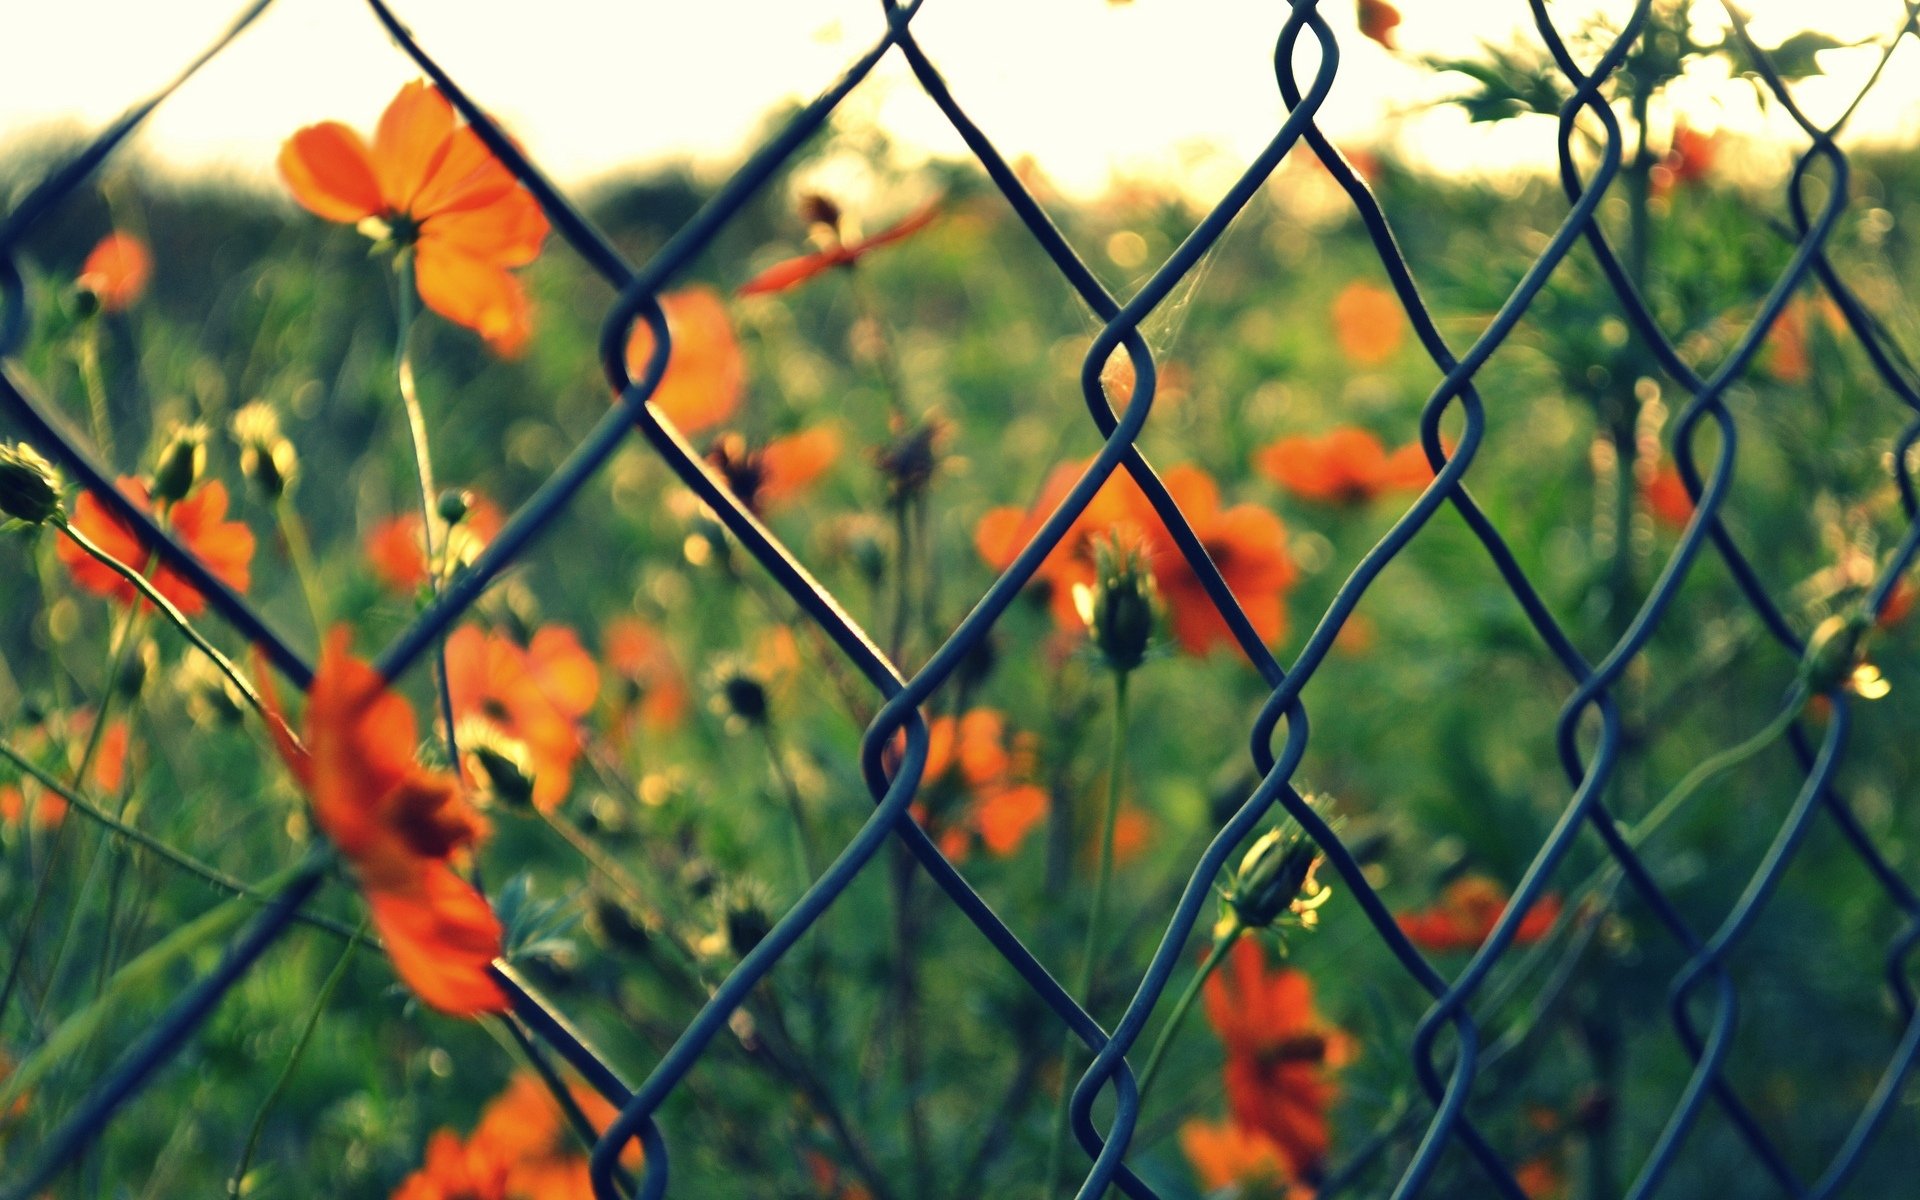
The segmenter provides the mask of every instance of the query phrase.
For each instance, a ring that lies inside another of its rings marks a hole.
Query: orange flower
[[[144,295],[152,273],[151,254],[143,241],[131,235],[115,232],[104,237],[89,254],[76,281],[78,286],[91,292],[98,300],[101,312],[120,312],[130,307]]]
[[[1878,617],[1878,626],[1883,630],[1890,630],[1903,623],[1911,613],[1920,594],[1920,590],[1903,577],[1894,584]]]
[[[1443,892],[1438,903],[1424,910],[1400,915],[1397,922],[1408,938],[1421,948],[1436,953],[1477,950],[1506,910],[1507,894],[1498,883],[1484,876],[1468,875],[1452,882]],[[1548,892],[1531,907],[1515,931],[1514,944],[1528,945],[1544,937],[1559,918],[1562,905],[1558,896]]]
[[[212,479],[162,513],[175,536],[217,577],[238,591],[245,591],[250,584],[250,563],[255,547],[255,536],[244,524],[225,520],[230,498],[222,482]],[[71,520],[74,527],[111,556],[139,571],[152,559],[152,550],[90,493],[84,492],[78,497]],[[138,598],[133,585],[65,538],[57,546],[58,557],[82,589],[130,605]],[[190,617],[204,610],[204,597],[169,566],[159,565],[147,575],[157,591]],[[118,489],[142,510],[153,510],[146,486],[133,477],[121,477]]]
[[[835,268],[851,268],[862,258],[875,250],[906,238],[930,225],[940,214],[940,201],[936,200],[874,236],[849,243],[841,242],[836,227],[827,224],[830,234],[826,247],[812,254],[785,260],[762,272],[740,288],[738,294],[742,297],[783,292]]]
[[[431,83],[416,81],[404,85],[381,117],[370,147],[356,131],[336,121],[301,128],[285,143],[278,159],[279,172],[298,203],[324,219],[362,226],[414,249],[418,294],[427,307],[481,335],[495,352],[511,358],[523,349],[531,333],[530,307],[520,281],[509,272],[536,259],[549,226],[536,201],[468,126],[458,124],[453,108]]]
[[[1216,644],[1232,643],[1228,628],[1156,513],[1130,478],[1119,472],[1104,485],[1034,577],[1046,585],[1057,625],[1075,631],[1083,624],[1071,601],[1073,585],[1094,583],[1093,541],[1115,526],[1128,525],[1144,534],[1155,583],[1169,608],[1176,641],[1191,654],[1203,655]],[[1297,575],[1285,548],[1285,528],[1276,516],[1251,504],[1221,510],[1217,486],[1201,467],[1186,464],[1167,471],[1164,483],[1263,640],[1271,644],[1285,635],[1284,595]],[[1087,464],[1067,464],[1055,469],[1031,510],[998,507],[982,517],[975,531],[975,549],[989,566],[1003,571],[1066,494]]]
[[[1808,305],[1804,297],[1796,296],[1784,306],[1766,335],[1764,353],[1766,367],[1778,381],[1790,384],[1805,383],[1811,374],[1811,362],[1808,349],[1807,312]]]
[[[379,523],[366,537],[363,550],[374,575],[390,592],[410,596],[429,581],[421,514],[416,511],[389,518]],[[445,543],[435,547],[448,561],[468,563],[496,537],[506,521],[501,509],[484,495],[470,494],[469,512],[458,524],[438,531]]]
[[[1695,185],[1704,181],[1712,170],[1717,156],[1719,138],[1717,134],[1704,134],[1679,122],[1674,129],[1668,153],[1650,171],[1651,192],[1656,196],[1667,195],[1674,187]]]
[[[470,1141],[505,1164],[504,1200],[594,1200],[586,1153],[541,1077],[524,1070],[484,1109]],[[568,1089],[572,1100],[595,1130],[605,1130],[617,1115],[615,1107],[589,1087],[576,1083]],[[620,1158],[629,1170],[640,1166],[644,1156],[638,1142],[629,1142]]]
[[[570,792],[573,767],[582,749],[578,721],[592,708],[599,691],[599,670],[570,628],[551,625],[538,630],[525,648],[506,636],[469,625],[456,630],[446,641],[447,680],[456,722],[476,718],[527,747],[534,779],[533,803],[543,811],[552,811]]]
[[[1395,50],[1395,29],[1402,21],[1401,13],[1392,5],[1384,0],[1358,0],[1357,18],[1360,31],[1363,35],[1390,50]]]
[[[1197,1119],[1184,1122],[1178,1132],[1180,1146],[1208,1194],[1236,1187],[1235,1195],[1250,1200],[1283,1200],[1291,1194],[1292,1175],[1287,1158],[1277,1144],[1262,1131],[1230,1121],[1215,1123]]]
[[[1348,284],[1333,301],[1331,313],[1337,344],[1350,360],[1359,366],[1377,366],[1389,361],[1398,350],[1404,338],[1406,321],[1397,296],[1391,290],[1361,281],[1355,281]]]
[[[1558,1200],[1566,1194],[1567,1184],[1565,1172],[1552,1156],[1540,1156],[1527,1161],[1514,1168],[1514,1179],[1529,1200]]]
[[[642,727],[658,731],[670,730],[682,724],[690,705],[688,686],[667,640],[657,629],[635,617],[621,617],[609,622],[602,632],[601,642],[607,662],[622,690],[620,738],[635,718]]]
[[[810,1178],[824,1200],[872,1200],[871,1193],[864,1185],[848,1180],[840,1167],[824,1155],[812,1150],[806,1150],[803,1157]]]
[[[658,297],[670,339],[670,355],[661,379],[649,400],[656,410],[683,433],[695,433],[726,421],[738,407],[745,383],[745,364],[723,298],[710,287],[697,286]],[[653,328],[643,319],[635,323],[627,349],[628,371],[638,380],[654,352]]]
[[[407,1178],[392,1195],[391,1200],[510,1200],[506,1185],[507,1165],[478,1140],[463,1144],[456,1133],[443,1129],[434,1134],[427,1144],[423,1167]]]
[[[1004,715],[994,709],[978,708],[957,717],[939,717],[930,722],[928,754],[921,781],[921,794],[935,799],[916,814],[934,830],[943,852],[957,861],[965,858],[975,839],[996,857],[1014,854],[1034,827],[1045,817],[1049,803],[1046,791],[1032,782],[1034,751],[1030,735],[1014,735],[1010,751]],[[940,800],[950,801],[960,792],[972,803],[950,824]],[[904,750],[905,734],[895,737],[895,757]],[[954,786],[935,796],[935,789],[949,784]]]
[[[1341,426],[1321,435],[1290,435],[1255,453],[1254,466],[1287,490],[1304,499],[1326,503],[1357,504],[1391,491],[1418,490],[1432,481],[1434,473],[1420,444],[1410,443],[1389,454],[1373,434],[1356,426]]]
[[[488,972],[501,950],[502,927],[482,896],[451,868],[454,855],[475,845],[487,832],[483,819],[470,808],[454,775],[421,767],[414,758],[418,730],[413,711],[369,665],[350,656],[351,632],[340,626],[330,633],[309,691],[304,748],[286,731],[270,688],[262,688],[275,719],[269,723],[281,755],[311,801],[315,821],[354,868],[376,928],[400,977],[427,1005],[456,1016],[505,1010],[506,998]]]
[[[30,813],[35,827],[44,830],[57,827],[67,814],[68,804],[62,796],[41,787],[37,780],[28,777],[15,784],[0,785],[0,825],[12,828]],[[126,763],[130,742],[130,727],[124,718],[111,719],[102,732],[84,783],[95,793],[104,797],[119,793],[126,779]],[[60,775],[71,779],[91,735],[94,718],[90,710],[74,710],[67,715],[58,766]],[[16,750],[27,757],[43,756],[51,739],[49,727],[44,723],[24,733],[15,743]]]
[[[1640,487],[1641,496],[1648,509],[1658,522],[1677,529],[1685,527],[1694,512],[1694,503],[1676,467],[1669,462],[1661,462],[1643,477]]]
[[[737,433],[724,434],[714,440],[706,455],[708,462],[720,473],[735,496],[751,511],[762,515],[798,499],[837,462],[842,446],[841,434],[831,426],[822,426],[800,431],[755,447]]]
[[[1313,1010],[1311,984],[1303,972],[1290,968],[1268,971],[1264,950],[1254,938],[1241,938],[1230,952],[1224,968],[1207,978],[1203,997],[1208,1018],[1224,1043],[1227,1055],[1225,1083],[1230,1112],[1236,1124],[1267,1136],[1278,1149],[1293,1177],[1310,1182],[1317,1177],[1330,1143],[1327,1110],[1337,1092],[1329,1074],[1351,1058],[1351,1043],[1343,1032],[1322,1022]]]

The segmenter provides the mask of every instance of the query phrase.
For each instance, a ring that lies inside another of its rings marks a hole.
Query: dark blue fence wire
[[[1705,377],[1688,365],[1648,307],[1594,215],[1625,155],[1622,131],[1603,90],[1646,29],[1652,0],[1641,2],[1590,68],[1576,62],[1542,0],[1527,0],[1538,34],[1571,93],[1560,113],[1557,165],[1570,208],[1563,222],[1482,333],[1458,355],[1440,334],[1379,202],[1314,121],[1339,69],[1339,44],[1314,0],[1295,0],[1278,33],[1272,62],[1288,114],[1265,149],[1137,294],[1123,302],[1106,291],[986,135],[968,117],[911,31],[919,5],[886,0],[880,40],[757,152],[647,264],[632,265],[427,53],[384,0],[368,0],[379,22],[538,201],[556,232],[620,293],[604,324],[600,357],[620,401],[462,574],[378,658],[389,679],[408,671],[572,501],[634,428],[864,677],[884,702],[863,737],[859,759],[875,810],[810,889],[739,964],[637,1088],[503,963],[494,974],[513,1002],[515,1035],[550,1076],[549,1050],[622,1111],[592,1153],[592,1181],[601,1198],[666,1195],[672,1150],[655,1116],[737,1008],[893,837],[1093,1056],[1072,1094],[1072,1128],[1088,1158],[1080,1198],[1156,1196],[1123,1162],[1138,1120],[1138,1092],[1126,1058],[1161,1000],[1227,858],[1276,806],[1302,824],[1403,969],[1433,1000],[1412,1041],[1416,1078],[1431,1103],[1364,1142],[1320,1186],[1322,1198],[1352,1188],[1389,1138],[1425,1128],[1391,1195],[1420,1196],[1449,1148],[1465,1149],[1493,1195],[1524,1198],[1519,1182],[1467,1111],[1475,1083],[1518,1044],[1484,1045],[1472,1008],[1583,829],[1590,826],[1623,880],[1689,957],[1671,983],[1670,1022],[1695,1067],[1626,1196],[1649,1197],[1664,1183],[1702,1112],[1716,1105],[1785,1196],[1828,1197],[1840,1189],[1895,1102],[1920,1046],[1920,1012],[1908,974],[1920,933],[1920,896],[1887,861],[1834,785],[1851,724],[1846,696],[1837,691],[1818,746],[1796,726],[1789,739],[1804,776],[1773,842],[1719,926],[1703,935],[1673,905],[1603,801],[1622,751],[1622,719],[1613,691],[1707,550],[1725,565],[1791,669],[1807,648],[1720,517],[1738,454],[1738,426],[1723,402],[1795,292],[1813,279],[1826,291],[1892,397],[1913,413],[1892,458],[1908,529],[1864,601],[1877,615],[1920,548],[1920,500],[1904,466],[1920,437],[1920,391],[1825,251],[1848,200],[1848,161],[1835,140],[1854,109],[1824,128],[1803,114],[1736,8],[1726,7],[1747,66],[1808,139],[1788,184],[1795,250],[1728,356]],[[907,678],[648,401],[674,351],[658,298],[887,55],[897,51],[1038,244],[1102,325],[1080,373],[1083,398],[1104,445],[1058,508],[920,671]],[[1200,856],[1152,958],[1110,1034],[1082,1008],[972,889],[907,813],[925,768],[929,733],[922,708],[990,629],[1114,472],[1126,471],[1161,516],[1251,665],[1272,689],[1253,726],[1250,753],[1261,778]],[[1140,326],[1186,278],[1283,160],[1305,145],[1347,195],[1441,380],[1424,406],[1418,430],[1435,479],[1352,570],[1289,667],[1273,658],[1136,443],[1154,405],[1157,371]],[[1441,975],[1409,941],[1348,846],[1290,782],[1310,740],[1302,693],[1373,580],[1445,505],[1462,517],[1572,685],[1556,729],[1569,797],[1490,936],[1454,979]],[[1576,649],[1466,485],[1488,418],[1475,378],[1580,243],[1594,258],[1634,331],[1687,400],[1674,423],[1671,452],[1696,510],[1639,610],[1597,664]],[[1727,960],[1756,923],[1816,817],[1826,815],[1906,922],[1887,950],[1885,974],[1904,1025],[1865,1108],[1815,1180],[1805,1181],[1786,1161],[1724,1072],[1740,1005]],[[16,252],[30,227],[62,204],[187,77],[234,41],[271,1],[259,0],[174,81],[122,117],[0,218],[0,400],[14,421],[205,596],[212,608],[298,687],[310,684],[312,667],[249,606],[125,497],[17,365],[30,320]],[[0,1200],[26,1200],[69,1163],[187,1040],[231,986],[269,948],[323,879],[317,868],[297,874],[232,945],[218,966],[167,1009],[0,1191]],[[1115,350],[1131,359],[1136,387],[1124,410],[1113,410],[1099,380]],[[1604,134],[1596,165],[1584,176],[1572,146],[1582,113]],[[655,351],[636,380],[624,353],[636,322],[652,330]],[[622,1150],[637,1137],[647,1156],[637,1181],[617,1168]],[[1813,213],[1806,198],[1816,164],[1825,166],[1825,202]],[[1718,445],[1704,475],[1695,436],[1710,425]],[[1103,1089],[1114,1101],[1104,1129],[1091,1113]],[[1295,71],[1304,36],[1314,67],[1305,84]],[[1449,447],[1439,430],[1457,410],[1459,437]],[[907,750],[890,772],[884,758],[903,733]]]

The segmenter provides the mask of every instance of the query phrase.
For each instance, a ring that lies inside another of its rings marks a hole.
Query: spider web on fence
[[[1807,648],[1720,517],[1737,452],[1737,422],[1723,400],[1796,290],[1812,280],[1827,292],[1894,402],[1910,411],[1891,460],[1908,528],[1864,602],[1876,614],[1920,547],[1920,505],[1903,465],[1920,436],[1920,395],[1898,367],[1899,359],[1824,249],[1848,201],[1848,160],[1835,141],[1840,128],[1810,121],[1730,5],[1734,37],[1750,68],[1806,138],[1788,183],[1795,249],[1726,359],[1704,376],[1688,364],[1638,293],[1595,215],[1623,163],[1624,134],[1602,91],[1647,26],[1652,0],[1642,0],[1594,64],[1576,63],[1542,0],[1529,0],[1536,29],[1571,94],[1560,114],[1558,172],[1569,206],[1564,220],[1477,339],[1457,350],[1441,336],[1379,203],[1314,121],[1339,70],[1339,47],[1315,0],[1295,0],[1278,34],[1273,62],[1287,116],[1263,151],[1143,286],[1124,302],[1106,291],[986,135],[971,122],[912,33],[919,4],[884,0],[885,35],[764,146],[644,265],[629,263],[419,44],[384,0],[368,0],[380,23],[537,200],[555,229],[620,296],[604,320],[600,358],[619,402],[505,526],[495,541],[394,640],[377,662],[389,679],[408,671],[566,506],[635,429],[871,686],[882,704],[861,742],[860,761],[875,809],[822,875],[722,983],[650,1074],[634,1087],[504,963],[496,967],[524,1044],[561,1057],[622,1112],[594,1149],[591,1171],[599,1197],[665,1195],[673,1151],[655,1115],[746,997],[892,839],[898,839],[986,942],[1094,1055],[1073,1093],[1072,1126],[1086,1158],[1080,1197],[1156,1195],[1123,1162],[1138,1119],[1137,1087],[1126,1059],[1162,998],[1227,858],[1272,810],[1283,810],[1306,828],[1400,966],[1432,999],[1412,1041],[1414,1072],[1429,1104],[1360,1145],[1319,1189],[1324,1198],[1351,1187],[1387,1138],[1424,1130],[1391,1195],[1420,1195],[1448,1151],[1465,1150],[1494,1194],[1520,1200],[1525,1192],[1467,1110],[1474,1084],[1514,1046],[1484,1043],[1474,1013],[1526,914],[1585,830],[1687,960],[1672,980],[1669,1021],[1694,1067],[1627,1194],[1645,1197],[1660,1188],[1705,1109],[1716,1107],[1787,1196],[1828,1197],[1842,1185],[1893,1105],[1920,1045],[1920,1012],[1906,970],[1920,933],[1920,898],[1892,867],[1834,786],[1850,727],[1848,701],[1838,693],[1817,744],[1796,727],[1789,740],[1803,772],[1795,798],[1736,902],[1712,928],[1696,928],[1669,899],[1603,801],[1623,748],[1616,688],[1704,556],[1722,563],[1790,666]],[[824,123],[885,55],[899,53],[1021,222],[1099,324],[1081,379],[1088,417],[1106,440],[1065,500],[924,666],[907,678],[647,401],[674,350],[657,297]],[[923,707],[987,633],[1107,479],[1124,470],[1149,498],[1270,693],[1251,729],[1250,754],[1261,778],[1203,852],[1127,1005],[1111,1029],[1100,1027],[980,898],[908,815],[929,750]],[[1441,380],[1424,404],[1418,432],[1436,477],[1353,569],[1292,663],[1281,665],[1264,646],[1136,442],[1154,406],[1155,359],[1142,332],[1289,154],[1318,156],[1349,199]],[[1555,730],[1569,792],[1495,930],[1454,979],[1441,975],[1407,939],[1347,846],[1291,783],[1309,742],[1308,712],[1299,698],[1371,582],[1447,506],[1472,532],[1571,686]],[[1626,318],[1685,401],[1669,446],[1696,511],[1620,639],[1591,663],[1572,644],[1467,486],[1488,422],[1476,377],[1580,243],[1597,263]],[[1906,923],[1886,949],[1886,974],[1903,1026],[1865,1108],[1814,1180],[1796,1174],[1725,1073],[1740,999],[1728,966],[1816,819],[1831,821]],[[168,87],[128,112],[0,218],[0,400],[16,422],[206,597],[223,619],[297,686],[308,686],[312,667],[248,605],[112,486],[110,473],[68,432],[15,359],[30,323],[16,251],[31,225],[63,204],[180,83],[239,36],[271,1],[260,0]],[[103,1130],[293,921],[319,880],[311,876],[274,898],[204,977],[159,1016],[0,1192],[0,1200],[31,1196]],[[1098,378],[1116,350],[1130,357],[1137,383],[1124,410],[1111,409]],[[624,351],[636,321],[649,325],[656,350],[640,377],[630,379]],[[1596,165],[1583,175],[1573,145],[1578,120],[1603,131]],[[644,1172],[627,1179],[616,1162],[634,1138],[647,1148]],[[1718,435],[1712,462],[1698,460],[1693,442],[1704,426]],[[907,751],[890,777],[882,753],[903,733]],[[1091,1115],[1102,1090],[1114,1099],[1104,1128]],[[1809,208],[1817,168],[1825,171],[1823,203]],[[1440,438],[1444,418],[1457,422],[1457,442]]]

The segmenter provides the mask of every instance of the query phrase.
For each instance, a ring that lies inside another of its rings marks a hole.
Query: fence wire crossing
[[[1647,27],[1652,0],[1643,0],[1592,65],[1577,63],[1542,0],[1528,0],[1534,27],[1571,93],[1559,115],[1558,172],[1569,206],[1563,221],[1482,333],[1458,353],[1440,334],[1377,199],[1314,121],[1338,73],[1341,48],[1315,0],[1294,0],[1274,44],[1273,67],[1287,115],[1266,147],[1134,297],[1110,295],[946,85],[911,28],[921,4],[883,0],[885,34],[766,144],[644,265],[631,264],[423,48],[384,0],[368,0],[377,20],[536,199],[556,231],[619,293],[599,341],[603,368],[620,400],[482,553],[378,658],[386,678],[405,674],[575,498],[634,428],[879,694],[882,704],[860,744],[860,762],[874,812],[769,935],[741,961],[637,1088],[504,963],[493,970],[512,1001],[516,1032],[540,1064],[555,1053],[621,1111],[591,1155],[592,1182],[601,1200],[667,1194],[673,1146],[655,1116],[737,1008],[884,847],[896,837],[989,945],[1093,1055],[1072,1093],[1071,1125],[1087,1159],[1079,1197],[1157,1195],[1124,1161],[1140,1114],[1128,1056],[1167,989],[1227,858],[1276,807],[1302,824],[1406,973],[1433,998],[1413,1037],[1413,1068],[1429,1104],[1388,1133],[1425,1129],[1391,1196],[1424,1195],[1444,1154],[1464,1149],[1494,1195],[1523,1200],[1525,1193],[1468,1108],[1476,1081],[1513,1046],[1484,1040],[1473,1011],[1521,923],[1584,830],[1590,828],[1625,884],[1688,958],[1671,982],[1669,1019],[1694,1068],[1626,1194],[1637,1199],[1658,1192],[1707,1107],[1716,1107],[1787,1197],[1829,1197],[1841,1188],[1891,1109],[1920,1046],[1920,1009],[1907,975],[1920,930],[1920,897],[1883,856],[1834,785],[1850,732],[1848,698],[1837,690],[1818,744],[1796,727],[1790,740],[1803,774],[1790,808],[1736,903],[1712,929],[1697,928],[1675,907],[1602,801],[1622,754],[1622,720],[1614,690],[1704,556],[1722,562],[1790,667],[1807,648],[1721,519],[1741,432],[1724,399],[1797,289],[1817,280],[1909,419],[1891,459],[1908,528],[1865,600],[1877,614],[1920,548],[1920,502],[1903,466],[1920,435],[1920,394],[1824,248],[1848,203],[1849,161],[1835,141],[1846,118],[1824,127],[1807,118],[1733,6],[1726,8],[1748,66],[1807,139],[1788,181],[1795,250],[1726,359],[1704,376],[1687,363],[1636,289],[1595,215],[1623,163],[1623,132],[1603,89]],[[658,297],[822,126],[884,56],[898,52],[1021,222],[1101,324],[1081,370],[1082,398],[1105,443],[1062,503],[921,669],[906,677],[648,401],[674,352]],[[1261,778],[1201,854],[1132,997],[1110,1030],[1102,1027],[998,918],[908,814],[928,759],[926,705],[989,631],[1109,478],[1122,470],[1143,490],[1271,694],[1251,727],[1250,753]],[[1156,399],[1155,362],[1140,325],[1174,292],[1289,154],[1315,154],[1348,197],[1440,378],[1424,405],[1418,432],[1435,478],[1353,570],[1290,665],[1271,655],[1136,442]],[[1572,686],[1555,731],[1569,791],[1563,809],[1489,937],[1454,979],[1441,975],[1406,938],[1347,845],[1291,783],[1310,739],[1302,693],[1373,580],[1446,505],[1466,523]],[[1580,243],[1598,264],[1627,319],[1686,401],[1668,447],[1696,510],[1624,634],[1594,663],[1575,648],[1466,484],[1488,424],[1476,377]],[[1867,1104],[1816,1179],[1797,1174],[1724,1072],[1741,1003],[1727,961],[1754,927],[1813,823],[1829,819],[1906,923],[1886,950],[1886,977],[1904,1025]],[[309,686],[313,668],[261,616],[112,485],[111,474],[71,435],[16,359],[30,324],[17,250],[28,229],[67,200],[182,82],[241,35],[271,1],[257,0],[197,61],[50,174],[0,221],[0,391],[8,413],[297,686]],[[310,873],[269,902],[212,971],[168,1006],[11,1180],[0,1183],[0,1200],[26,1200],[75,1158],[186,1043],[224,995],[290,926],[320,881]],[[1376,1135],[1322,1182],[1323,1198],[1351,1190],[1382,1144]],[[1113,352],[1131,360],[1136,387],[1123,409],[1111,407],[1099,379]],[[1582,114],[1605,135],[1595,167],[1584,175],[1573,149]],[[624,353],[637,322],[652,330],[654,353],[636,379]],[[619,1168],[620,1151],[637,1138],[647,1154],[637,1179]],[[1112,1117],[1096,1124],[1093,1101],[1110,1091]],[[1718,450],[1704,463],[1693,448],[1705,430]],[[890,774],[885,751],[904,734],[905,752]],[[1450,415],[1458,440],[1440,437]]]

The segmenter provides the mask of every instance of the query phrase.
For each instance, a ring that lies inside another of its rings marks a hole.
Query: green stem
[[[164,974],[183,958],[231,932],[253,908],[250,898],[234,895],[192,921],[178,927],[116,972],[108,989],[95,1001],[67,1018],[0,1085],[0,1111],[7,1111],[51,1070],[89,1040],[110,1017],[128,1007],[129,998],[162,987]],[[255,892],[278,892],[306,875],[325,869],[331,855],[323,852],[282,871],[254,888]]]
[[[797,783],[785,764],[780,745],[770,722],[761,722],[758,727],[773,770],[791,817],[790,832],[798,877],[798,888],[803,891],[818,877],[819,871],[811,833],[811,827]]]
[[[1744,741],[1702,760],[1639,821],[1622,831],[1623,839],[1631,846],[1636,848],[1677,812],[1692,795],[1716,776],[1745,762],[1771,745],[1787,732],[1803,707],[1805,695],[1803,688],[1797,687],[1793,694],[1769,724]]]
[[[1128,672],[1114,671],[1114,700],[1106,792],[1094,888],[1080,963],[1072,995],[1089,1005],[1097,975],[1096,967],[1114,856],[1114,833],[1122,789],[1127,722]],[[1068,1081],[1073,1060],[1073,1036],[1069,1030],[1063,1038],[1061,1085],[1042,1194],[1047,1197],[1054,1196],[1064,1158],[1069,1127],[1072,1088]]]
[[[317,997],[285,1062],[254,1116],[238,1162],[227,1184],[226,1192],[231,1198],[243,1195],[246,1176],[270,1111],[286,1087],[334,993],[343,979],[366,928],[363,921],[341,953]]]
[[[290,734],[286,727],[269,713],[259,693],[239,669],[193,625],[180,609],[156,589],[142,574],[106,551],[62,518],[56,518],[60,530],[82,550],[123,578],[151,603],[199,650],[209,658],[263,720]]]
[[[535,808],[544,823],[586,860],[589,865],[622,893],[628,901],[640,907],[643,911],[651,909],[644,891],[637,881],[588,837],[564,818],[555,813]]]
[[[1187,1014],[1206,981],[1225,958],[1228,952],[1246,930],[1237,914],[1232,914],[1224,927],[1217,931],[1213,947],[1175,1003],[1153,1044],[1138,1081],[1139,1101],[1143,1105],[1149,1086],[1155,1077],[1159,1066],[1178,1033]]]
[[[272,505],[273,514],[317,636],[324,637],[327,606],[318,582],[318,574],[310,540],[303,521],[283,493]]]
[[[115,455],[99,349],[100,318],[96,315],[85,321],[76,354],[77,366],[88,401],[90,422],[94,439],[103,458],[111,463]]]

